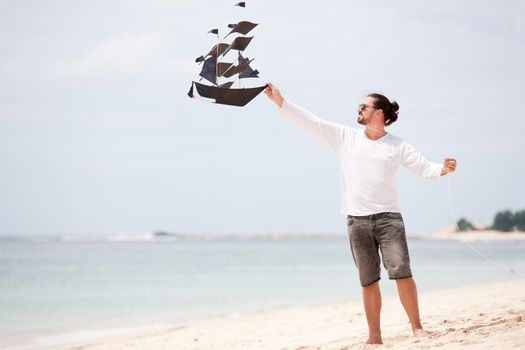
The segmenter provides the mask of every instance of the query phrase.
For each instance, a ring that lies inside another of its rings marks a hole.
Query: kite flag
[[[241,87],[241,79],[252,78],[259,78],[259,71],[250,66],[253,60],[248,58],[243,57],[242,53],[248,46],[254,37],[244,36],[254,29],[258,24],[245,21],[241,21],[235,24],[230,24],[226,26],[232,30],[221,40],[219,36],[219,29],[212,29],[207,33],[212,33],[217,35],[217,42],[207,54],[196,57],[195,62],[202,65],[199,82],[193,80],[191,86],[188,96],[195,99],[194,87],[200,97],[215,103],[234,106],[245,106],[266,88],[266,86],[259,86],[248,88]],[[227,56],[230,51],[237,51],[236,58],[229,62],[220,62],[221,58]],[[235,33],[238,35],[229,43],[224,41],[229,35]],[[246,7],[245,2],[239,2],[234,6]],[[201,83],[203,78],[208,84]]]
[[[259,24],[257,24],[245,21],[242,21],[235,25],[228,25],[228,27],[233,29],[226,36],[233,33],[238,33],[246,35],[249,32]]]

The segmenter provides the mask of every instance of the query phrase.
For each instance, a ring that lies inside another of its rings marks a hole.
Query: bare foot
[[[383,344],[381,336],[370,336],[366,342],[364,343],[367,344]]]
[[[413,331],[414,337],[419,338],[427,338],[429,334],[423,329],[421,328],[417,328],[419,329],[413,329]]]

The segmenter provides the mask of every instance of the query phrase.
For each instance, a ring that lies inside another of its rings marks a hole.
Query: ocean
[[[298,235],[224,236],[200,235],[180,237],[148,234],[139,236],[47,237],[0,238],[0,349],[13,350],[51,348],[70,341],[87,340],[101,336],[190,324],[209,317],[234,317],[240,314],[275,308],[311,306],[360,300],[361,290],[346,235],[342,234]],[[484,260],[465,243],[459,241],[409,238],[413,273],[420,292],[455,287],[477,283],[525,277],[525,241],[479,241],[471,243],[478,251],[493,261],[514,269],[515,273]],[[381,286],[384,295],[394,295],[395,285],[382,270]]]

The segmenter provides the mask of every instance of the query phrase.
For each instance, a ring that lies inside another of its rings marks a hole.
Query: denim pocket
[[[401,213],[395,212],[387,212],[386,215],[387,218],[395,220],[397,219],[397,220],[401,219],[402,221],[402,217]]]

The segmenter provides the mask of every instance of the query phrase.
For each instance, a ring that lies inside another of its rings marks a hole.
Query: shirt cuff
[[[432,174],[431,178],[438,178],[442,175],[441,174],[443,167],[443,165],[441,164],[435,163],[432,165],[433,167],[431,174]]]

